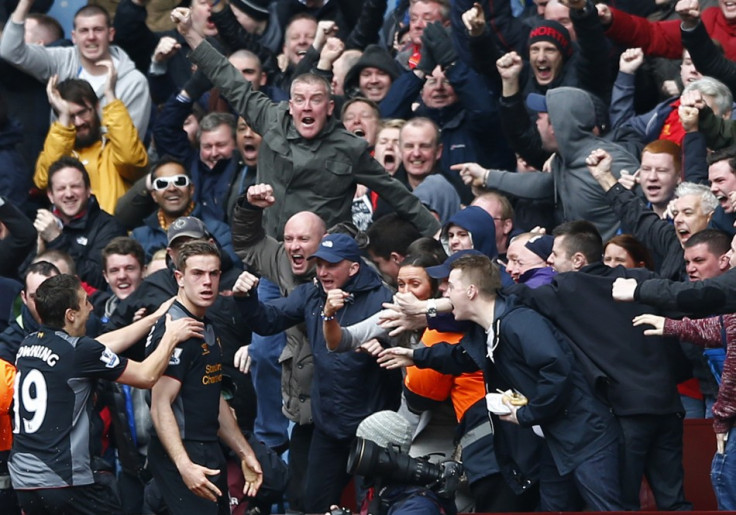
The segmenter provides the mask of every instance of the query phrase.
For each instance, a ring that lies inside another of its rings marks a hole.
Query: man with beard
[[[126,106],[140,134],[146,133],[150,116],[151,100],[146,76],[136,70],[132,59],[120,48],[111,44],[115,33],[108,11],[98,5],[84,5],[74,15],[72,35],[73,47],[50,48],[26,42],[24,36],[26,19],[33,4],[33,0],[20,0],[4,28],[0,44],[0,55],[14,66],[43,82],[58,74],[60,80],[76,77],[88,80],[104,106],[111,102],[105,92],[105,80],[106,68],[100,62],[104,60],[113,60],[118,71],[118,79],[113,87],[115,94]]]
[[[58,118],[51,126],[36,165],[34,184],[41,189],[47,188],[49,166],[63,156],[75,156],[84,163],[90,176],[91,188],[96,195],[102,209],[112,215],[118,198],[123,195],[134,181],[141,177],[148,162],[147,153],[124,103],[115,96],[116,71],[111,61],[106,61],[108,71],[105,93],[106,104],[102,111],[102,119],[99,115],[99,101],[91,84],[83,79],[67,79],[57,84],[58,77],[54,76],[49,79],[47,90],[49,101]]]
[[[236,263],[240,261],[233,249],[230,228],[222,222],[204,214],[200,203],[195,201],[195,187],[185,166],[177,160],[169,156],[165,156],[154,165],[151,174],[151,186],[150,195],[158,208],[145,218],[143,225],[134,229],[130,235],[143,246],[147,263],[157,250],[166,248],[168,244],[167,232],[172,222],[183,216],[191,216],[201,219],[208,232]]]

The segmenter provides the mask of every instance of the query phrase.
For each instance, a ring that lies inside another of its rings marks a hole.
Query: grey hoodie
[[[592,151],[599,148],[603,149],[612,156],[612,173],[618,179],[623,168],[633,173],[638,169],[640,162],[620,145],[608,141],[592,133],[595,122],[595,112],[593,103],[588,93],[576,88],[562,87],[549,90],[546,95],[550,121],[553,126],[559,150],[552,164],[552,173],[555,179],[555,194],[562,202],[563,216],[565,220],[585,219],[595,224],[605,241],[614,236],[619,227],[620,221],[611,208],[603,190],[588,170],[585,160]]]
[[[626,169],[633,173],[639,168],[639,161],[622,147],[595,135],[592,131],[595,126],[595,110],[593,102],[588,93],[581,89],[569,87],[558,87],[547,91],[546,100],[550,122],[553,126],[558,148],[551,164],[551,174],[539,173],[516,173],[491,170],[486,186],[523,198],[554,198],[560,221],[583,219],[590,221],[598,228],[604,241],[615,235],[619,227],[619,220],[611,208],[601,187],[588,171],[585,161],[591,151],[600,148],[605,150],[613,157],[612,172],[617,179],[622,169]]]
[[[0,57],[44,83],[54,74],[58,74],[60,81],[78,77],[81,69],[81,60],[77,47],[56,47],[50,48],[40,45],[24,43],[24,24],[19,24],[9,20],[5,26],[0,41]],[[136,69],[134,63],[122,49],[111,45],[109,49],[111,56],[117,60],[117,78],[115,94],[125,105],[137,129],[141,140],[145,137],[151,110],[151,102],[147,78]],[[103,108],[107,103],[104,96],[104,86],[100,86],[96,92]]]

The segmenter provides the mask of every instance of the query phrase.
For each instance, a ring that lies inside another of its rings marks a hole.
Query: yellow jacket
[[[73,126],[63,126],[57,121],[51,125],[35,168],[34,183],[39,189],[46,189],[48,181],[48,167],[62,156],[73,156],[83,163],[89,174],[92,193],[95,194],[101,208],[112,215],[117,201],[144,172],[148,162],[148,155],[128,112],[121,100],[118,99],[102,108],[102,140],[82,149],[74,149],[76,130]]]

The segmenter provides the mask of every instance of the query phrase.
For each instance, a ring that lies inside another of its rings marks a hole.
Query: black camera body
[[[428,457],[414,458],[405,453],[401,452],[397,446],[382,447],[370,440],[356,437],[351,447],[347,468],[348,473],[375,478],[381,478],[383,485],[398,484],[423,486],[445,499],[452,499],[460,483],[463,467],[459,462],[452,460],[447,460],[440,463],[433,463],[429,461]]]

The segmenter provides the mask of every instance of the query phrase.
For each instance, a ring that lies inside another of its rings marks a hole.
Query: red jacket
[[[611,26],[606,30],[606,35],[615,42],[628,48],[641,47],[647,56],[662,57],[674,59],[681,59],[683,50],[680,28],[680,19],[653,22],[641,17],[635,16],[611,7],[610,9],[613,15]],[[721,43],[724,49],[726,57],[731,60],[736,60],[736,21],[728,23],[719,7],[711,7],[701,12],[701,20],[710,36]]]

